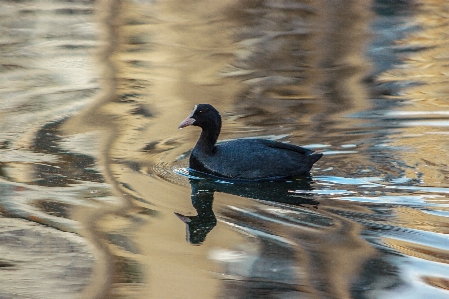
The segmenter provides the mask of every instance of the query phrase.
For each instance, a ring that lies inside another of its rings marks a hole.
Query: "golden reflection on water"
[[[319,13],[324,7],[304,5],[293,7],[255,5],[251,2],[212,2],[184,3],[181,11],[178,2],[162,2],[149,5],[127,2],[121,4],[116,28],[118,43],[111,60],[116,70],[117,84],[114,100],[104,104],[99,110],[114,116],[118,131],[110,150],[112,175],[134,207],[118,218],[122,224],[117,226],[111,218],[103,218],[99,225],[107,235],[125,235],[136,243],[137,253],[132,253],[112,242],[109,249],[113,255],[127,260],[127,265],[140,264],[142,267],[129,267],[140,279],[124,284],[119,277],[114,285],[114,294],[125,296],[149,294],[155,298],[232,296],[233,291],[244,292],[238,280],[249,282],[256,277],[269,284],[265,271],[255,274],[251,268],[263,266],[274,253],[265,249],[271,241],[257,240],[220,222],[201,247],[193,247],[186,242],[179,243],[185,238],[182,223],[173,214],[173,210],[187,215],[193,213],[184,181],[163,170],[160,164],[176,160],[179,155],[191,148],[198,135],[197,129],[175,131],[178,124],[198,102],[209,102],[223,112],[226,122],[222,139],[244,136],[248,130],[265,134],[295,134],[295,128],[302,126],[298,134],[303,143],[314,143],[312,139],[325,131],[327,136],[333,136],[326,128],[351,109],[358,111],[368,108],[367,92],[360,82],[367,73],[362,50],[367,39],[368,11],[357,5],[345,9],[351,22],[341,21],[337,27],[323,21],[341,15],[342,6],[328,16]],[[288,240],[301,248],[309,241],[312,247],[299,254],[292,248],[291,281],[285,292],[298,292],[297,280],[311,292],[331,294],[335,297],[350,297],[347,277],[355,277],[363,264],[374,252],[366,242],[359,238],[361,225],[341,218],[333,228],[323,232],[316,230],[302,232],[269,225],[263,229]],[[214,207],[224,215],[230,215],[227,207],[236,205],[241,209],[253,209],[255,204],[250,200],[218,193]],[[250,260],[248,272],[241,277],[246,258],[234,261],[218,253],[211,261],[208,256],[222,248],[239,252]],[[217,279],[225,267],[229,282]],[[155,211],[135,218],[141,209]],[[283,261],[286,247],[282,246],[278,259]],[[345,119],[346,122],[359,123],[358,119]],[[347,263],[350,254],[353,263]],[[326,105],[318,102],[321,97]],[[167,184],[167,180],[179,185]]]
[[[415,166],[406,173],[407,177],[415,177],[419,176],[424,186],[447,186],[448,177],[447,166],[449,162],[448,121],[449,102],[448,93],[448,81],[449,68],[446,62],[449,55],[447,37],[447,33],[449,29],[444,8],[448,8],[447,4],[443,4],[439,1],[422,1],[410,22],[421,29],[397,42],[397,47],[410,50],[419,49],[415,51],[406,51],[401,60],[401,67],[382,75],[381,80],[403,82],[405,86],[394,98],[406,99],[398,109],[390,114],[396,118],[400,128],[397,133],[391,136],[391,144],[403,149],[399,154],[404,163]],[[397,221],[403,227],[438,233],[447,234],[447,217],[429,214],[410,208],[396,209]],[[424,250],[425,246],[397,240],[391,240],[385,242],[397,250],[409,255],[441,262],[447,253],[435,247]],[[440,196],[430,201],[443,203],[447,202],[447,196]],[[447,211],[440,207],[439,211]]]
[[[2,79],[0,85],[1,108],[0,113],[0,157],[1,175],[0,232],[2,240],[0,244],[0,258],[8,267],[0,267],[0,298],[73,298],[103,293],[105,272],[102,266],[105,254],[96,250],[83,231],[87,225],[74,215],[76,209],[90,211],[101,208],[101,202],[114,201],[110,188],[102,179],[99,164],[91,157],[98,149],[100,136],[93,131],[86,135],[64,134],[62,127],[66,119],[76,114],[97,99],[97,95],[102,87],[100,83],[101,68],[97,68],[92,52],[102,47],[102,39],[98,40],[94,6],[90,3],[57,3],[53,1],[40,1],[39,6],[29,3],[9,1],[3,3],[0,18],[0,70]],[[93,286],[91,277],[97,277]]]
[[[296,6],[272,5],[257,5],[249,1],[182,3],[174,2],[150,3],[122,2],[114,23],[116,43],[110,59],[115,72],[116,84],[112,98],[97,110],[115,121],[116,135],[109,148],[109,169],[118,189],[132,206],[119,214],[102,218],[97,224],[107,238],[116,273],[112,278],[112,295],[128,297],[225,297],[260,296],[263,284],[273,284],[272,288],[283,294],[305,293],[334,298],[351,298],[353,285],[371,263],[386,263],[375,248],[360,236],[365,229],[358,218],[373,214],[369,208],[359,212],[361,216],[342,216],[356,214],[359,206],[342,202],[322,203],[317,211],[318,215],[332,220],[329,226],[310,228],[295,225],[290,227],[266,210],[268,206],[228,194],[217,193],[213,207],[220,221],[205,243],[198,247],[184,242],[183,224],[172,213],[193,214],[186,181],[170,172],[171,164],[192,147],[199,133],[194,129],[175,131],[178,124],[198,102],[209,102],[222,111],[225,123],[222,139],[245,136],[290,134],[289,140],[296,143],[356,144],[361,152],[369,149],[360,140],[378,137],[376,133],[368,131],[365,126],[373,122],[369,119],[346,116],[373,109],[373,102],[368,98],[377,91],[369,88],[365,81],[372,70],[364,50],[371,39],[369,28],[373,16],[367,6],[356,2],[343,6],[300,3]],[[374,174],[401,172],[397,166],[372,160],[364,155],[343,156],[339,159],[323,160],[321,168],[333,167],[358,172],[360,164]],[[384,224],[427,230],[413,217],[408,225],[397,210],[397,218]],[[401,247],[384,237],[383,244],[401,252]],[[391,269],[392,285],[401,279]],[[405,171],[408,178],[417,178],[416,174]],[[266,214],[264,223],[256,218]],[[401,143],[405,138],[396,138],[394,142]],[[260,215],[251,220],[250,213]],[[360,133],[342,135],[346,131]],[[282,273],[274,277],[273,270]]]
[[[3,18],[5,42],[1,46],[7,53],[1,57],[1,70],[9,84],[2,84],[1,95],[8,99],[1,111],[0,171],[5,197],[1,200],[0,215],[19,217],[80,235],[65,238],[78,254],[59,252],[63,256],[81,263],[66,269],[84,269],[70,277],[79,279],[64,289],[72,296],[116,298],[262,298],[267,296],[321,298],[391,295],[415,283],[400,276],[407,269],[398,258],[418,257],[413,273],[430,286],[447,288],[447,277],[439,274],[448,260],[445,246],[447,210],[442,204],[447,203],[447,138],[445,41],[446,15],[436,0],[406,9],[404,27],[417,25],[418,29],[399,34],[397,26],[382,27],[392,44],[380,49],[402,51],[397,61],[375,61],[371,43],[380,38],[372,34],[377,22],[396,18],[370,7],[383,4],[352,1],[347,2],[269,1],[208,1],[193,2],[177,1],[102,1],[97,3],[45,2],[39,9],[7,4],[4,12],[15,17]],[[173,172],[174,167],[186,166],[186,157],[200,134],[196,128],[175,129],[196,103],[209,102],[222,112],[224,127],[220,139],[267,136],[327,150],[312,173],[317,177],[308,190],[319,204],[298,206],[216,191],[212,207],[218,222],[201,246],[194,246],[186,241],[185,225],[174,213],[194,216],[189,180]],[[0,257],[0,271],[13,265],[10,251],[8,258]],[[438,262],[433,272],[427,270],[428,262]],[[388,13],[403,13],[397,4]],[[43,295],[60,280],[51,280]],[[34,33],[16,36],[14,32]],[[394,203],[403,199],[403,206]]]

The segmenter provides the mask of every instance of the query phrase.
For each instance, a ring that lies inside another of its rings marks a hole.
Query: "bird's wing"
[[[309,149],[304,148],[294,145],[286,143],[281,142],[277,142],[269,140],[260,139],[260,142],[269,147],[274,148],[283,149],[292,151],[297,152],[304,155],[309,155],[313,153],[313,151]]]

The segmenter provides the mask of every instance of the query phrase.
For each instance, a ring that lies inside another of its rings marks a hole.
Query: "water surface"
[[[177,1],[43,1],[39,3],[7,1],[2,4],[0,56],[0,116],[0,298],[433,298],[449,297],[448,194],[448,85],[447,4],[434,1],[351,1],[347,2],[271,1],[230,1]],[[200,101],[214,105],[222,113],[223,129],[220,139],[261,137],[302,145],[325,153],[313,169],[310,177],[283,183],[235,184],[186,176],[189,153],[200,134],[197,128],[176,129],[178,125]]]

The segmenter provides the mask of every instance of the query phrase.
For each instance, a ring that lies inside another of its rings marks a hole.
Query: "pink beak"
[[[190,117],[192,116],[188,116],[184,121],[182,121],[178,127],[178,129],[181,129],[188,126],[192,125],[196,120],[192,118]]]

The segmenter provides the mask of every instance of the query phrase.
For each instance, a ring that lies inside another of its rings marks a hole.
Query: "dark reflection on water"
[[[95,161],[92,156],[72,153],[66,149],[62,149],[58,144],[61,140],[60,133],[61,128],[65,120],[55,122],[46,124],[37,132],[33,144],[30,149],[37,153],[43,153],[57,155],[58,159],[58,163],[53,163],[39,164],[35,165],[34,173],[36,173],[36,178],[35,183],[42,186],[55,187],[57,186],[62,187],[77,183],[81,181],[87,181],[100,183],[104,182],[103,176],[95,169]]]
[[[194,216],[187,216],[174,212],[186,225],[186,240],[192,244],[201,244],[205,239],[207,235],[217,224],[217,220],[212,208],[214,196],[214,190],[198,190],[192,184],[192,192],[191,197],[192,205],[195,209],[198,215]]]
[[[199,244],[203,242],[208,234],[216,225],[217,221],[214,213],[212,207],[215,192],[220,192],[274,203],[278,203],[296,206],[310,205],[317,208],[319,202],[314,200],[299,196],[293,193],[298,190],[305,191],[312,190],[310,184],[312,180],[310,176],[290,181],[264,182],[234,182],[218,181],[208,178],[190,178],[192,204],[198,214],[195,216],[187,216],[175,213],[186,225],[187,233],[187,240],[193,244]],[[194,175],[195,172],[190,171],[190,175]]]

